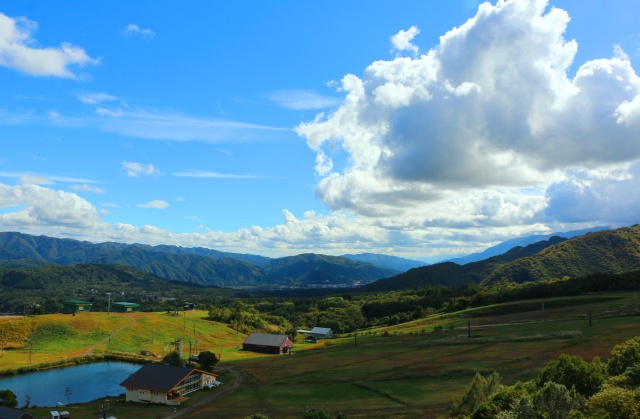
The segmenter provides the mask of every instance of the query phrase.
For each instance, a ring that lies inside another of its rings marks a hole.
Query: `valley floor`
[[[248,353],[240,349],[244,336],[223,325],[203,320],[204,312],[189,313],[187,317],[171,318],[161,313],[138,313],[134,323],[126,316],[107,317],[105,313],[90,313],[98,327],[92,338],[69,338],[56,352],[47,345],[32,353],[32,363],[50,361],[68,356],[82,356],[90,347],[95,346],[94,355],[107,352],[105,336],[121,328],[111,339],[111,351],[139,353],[140,348],[150,348],[159,356],[168,342],[177,337],[198,342],[201,348],[222,354],[222,366],[239,372],[241,379],[227,371],[220,370],[225,386],[242,381],[238,389],[206,403],[197,403],[209,396],[207,392],[199,392],[173,415],[172,408],[164,406],[145,406],[114,402],[110,414],[119,418],[189,417],[194,418],[242,418],[258,412],[273,418],[300,418],[306,409],[326,410],[334,415],[341,412],[352,418],[404,418],[445,417],[453,400],[464,392],[476,372],[488,374],[498,370],[505,384],[534,377],[545,364],[563,353],[580,356],[588,360],[596,356],[606,359],[613,346],[637,335],[640,301],[631,292],[539,300],[504,304],[422,319],[392,327],[360,332],[357,337],[348,335],[314,344],[297,341],[292,354],[279,356]],[[0,370],[27,364],[28,349],[5,350],[0,358]],[[96,406],[96,402],[71,407],[74,417],[94,417]],[[82,322],[76,317],[46,316],[38,321],[61,322],[80,329]],[[39,417],[48,413],[47,409],[30,409]],[[442,325],[442,332],[433,330]]]

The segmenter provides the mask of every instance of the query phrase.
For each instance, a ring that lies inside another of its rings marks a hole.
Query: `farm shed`
[[[71,314],[82,311],[90,311],[92,303],[86,301],[76,300],[65,300],[63,304],[63,313],[67,314]]]
[[[262,334],[260,333],[251,333],[243,343],[243,350],[266,353],[281,354],[286,354],[290,353],[294,343],[289,339],[287,335]]]
[[[177,405],[182,401],[186,400],[185,395],[203,388],[216,381],[217,375],[193,368],[172,366],[161,364],[146,364],[119,385],[126,387],[126,402],[130,401],[146,403],[155,403]]]
[[[313,337],[317,339],[328,338],[333,336],[333,333],[331,328],[314,327],[309,331],[308,336]]]
[[[140,310],[140,304],[128,302],[116,302],[112,305],[114,313],[115,312],[139,312]]]

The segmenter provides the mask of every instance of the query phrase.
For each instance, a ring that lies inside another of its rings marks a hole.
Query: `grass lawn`
[[[580,296],[581,301],[561,299],[542,311],[538,300],[528,304],[535,311],[524,312],[504,308],[508,314],[496,315],[494,310],[486,317],[472,318],[471,338],[467,337],[466,321],[449,331],[423,333],[422,329],[433,330],[432,324],[441,324],[443,318],[435,318],[433,323],[423,320],[359,336],[357,348],[353,337],[330,340],[317,349],[300,351],[314,345],[298,344],[291,356],[271,356],[267,363],[263,359],[239,360],[234,363],[244,374],[244,384],[237,392],[195,412],[193,417],[235,418],[261,412],[275,418],[300,418],[306,405],[336,414],[341,411],[351,418],[409,418],[445,416],[453,400],[464,392],[476,372],[487,374],[497,370],[507,385],[519,379],[531,379],[549,361],[564,353],[578,355],[590,360],[595,356],[606,358],[614,345],[634,337],[640,330],[635,312],[638,302],[626,295]],[[459,313],[443,321],[453,325],[461,317]],[[593,313],[592,326],[588,322],[588,308]],[[390,331],[390,336],[380,336],[382,331]]]
[[[613,346],[637,335],[640,330],[638,318],[640,303],[633,295],[620,293],[540,300],[507,304],[511,307],[493,306],[432,317],[401,325],[359,333],[357,343],[353,336],[320,341],[317,345],[297,342],[291,355],[266,355],[241,351],[239,347],[246,336],[235,332],[226,325],[205,320],[206,313],[195,311],[174,316],[163,313],[138,313],[128,314],[82,313],[75,316],[44,316],[38,321],[66,323],[77,332],[66,340],[54,339],[42,344],[34,354],[44,360],[84,353],[91,348],[98,354],[106,352],[109,334],[115,333],[110,342],[111,350],[134,353],[149,349],[160,357],[171,341],[177,338],[200,348],[222,354],[222,364],[232,365],[243,374],[243,382],[238,390],[189,413],[192,418],[241,418],[258,412],[273,418],[300,418],[306,405],[335,414],[342,411],[350,418],[406,418],[437,417],[446,415],[453,399],[463,393],[476,373],[488,374],[498,370],[505,384],[534,377],[546,363],[564,353],[581,356],[589,360],[596,356],[606,359]],[[115,403],[110,413],[119,418],[155,418],[171,414],[173,407]],[[14,362],[28,362],[28,349],[18,350],[6,350],[0,358],[0,369],[9,368]],[[100,402],[69,406],[75,417],[94,417]],[[444,325],[446,330],[434,332],[434,325]],[[467,322],[471,323],[471,338],[467,334]],[[589,309],[592,314],[592,325],[588,326]],[[196,394],[188,403],[195,403],[200,394]]]

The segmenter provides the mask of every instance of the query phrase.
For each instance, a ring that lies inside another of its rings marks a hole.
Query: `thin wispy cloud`
[[[66,176],[33,173],[15,172],[0,172],[0,177],[5,178],[9,178],[24,179],[28,181],[25,183],[38,184],[52,184],[53,182],[72,183],[83,183],[85,184],[100,183],[90,179]]]
[[[164,209],[168,208],[170,204],[166,201],[162,200],[153,200],[146,203],[136,205],[138,206],[136,207],[143,208],[160,209]]]
[[[147,38],[152,38],[156,35],[154,31],[150,29],[142,29],[139,25],[135,24],[128,24],[122,31],[126,36],[130,37],[135,36],[139,36]]]
[[[56,119],[47,114],[38,114],[31,112],[13,112],[6,109],[0,109],[0,125],[35,125],[39,124],[62,128],[93,129],[103,132],[112,133],[133,138],[184,142],[193,141],[209,143],[234,143],[267,140],[288,131],[294,136],[294,129],[247,123],[233,120],[212,118],[199,118],[177,113],[155,112],[141,110],[133,111],[117,108],[111,109],[104,107],[100,107],[94,113],[84,116],[71,116],[59,115]]]
[[[155,168],[153,164],[146,164],[134,162],[130,162],[124,161],[122,164],[122,168],[126,175],[130,177],[136,177],[142,175],[156,175],[160,172]]]
[[[176,172],[172,175],[179,177],[205,178],[231,179],[252,179],[263,178],[263,176],[252,175],[248,174],[241,175],[235,174],[228,174],[216,172],[203,171],[197,170],[189,170],[187,171]]]
[[[103,194],[104,192],[103,188],[91,186],[85,183],[78,185],[72,185],[70,188],[75,191],[81,191],[92,192],[98,194]]]
[[[78,98],[82,103],[89,104],[99,104],[105,102],[109,102],[117,100],[116,97],[106,93],[100,92],[102,93],[84,93],[78,94]]]
[[[267,96],[269,100],[275,103],[282,108],[294,110],[316,110],[329,108],[337,106],[342,102],[341,98],[334,97],[326,95],[322,95],[315,92],[307,90],[294,89],[292,90],[277,90],[270,93]]]
[[[54,183],[52,180],[44,176],[31,174],[24,174],[19,177],[21,184],[26,185],[50,185]]]

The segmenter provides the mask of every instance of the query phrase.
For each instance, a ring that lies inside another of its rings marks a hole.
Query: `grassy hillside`
[[[471,282],[479,283],[501,266],[512,261],[535,254],[548,247],[562,242],[567,239],[559,237],[553,237],[548,240],[529,245],[525,247],[516,247],[501,255],[492,257],[482,261],[461,265],[451,262],[445,262],[418,268],[412,269],[402,274],[370,284],[362,288],[363,291],[370,291],[374,292],[406,289],[432,285],[459,286]]]
[[[223,360],[227,358],[239,359],[253,355],[249,353],[238,353],[238,347],[247,336],[232,329],[227,325],[206,320],[207,315],[206,311],[194,310],[176,315],[165,313],[108,313],[86,312],[73,315],[56,314],[32,317],[0,317],[0,344],[4,338],[5,350],[0,353],[0,371],[14,370],[43,362],[62,361],[90,355],[97,356],[105,355],[108,349],[112,352],[139,356],[142,350],[148,350],[157,356],[148,358],[148,360],[158,360],[171,349],[170,343],[178,339],[183,342],[188,354],[190,341],[194,352],[197,340],[198,351],[208,350],[222,355]]]
[[[37,356],[48,359],[79,355],[95,344],[95,353],[104,353],[107,346],[104,337],[120,329],[111,339],[112,350],[136,352],[145,348],[159,353],[167,343],[176,337],[187,339],[194,324],[197,338],[216,353],[222,352],[222,366],[233,366],[242,373],[242,384],[237,391],[190,413],[193,418],[237,418],[260,412],[272,418],[301,418],[305,405],[334,414],[341,412],[352,418],[412,418],[437,417],[446,413],[454,398],[462,394],[477,371],[486,374],[496,370],[503,376],[506,384],[533,377],[549,361],[564,353],[580,356],[588,360],[596,356],[606,358],[614,345],[636,335],[640,302],[632,292],[546,299],[493,305],[425,318],[401,325],[363,331],[312,344],[297,341],[292,356],[280,356],[245,353],[237,347],[244,337],[223,325],[202,320],[203,312],[187,313],[185,329],[183,318],[159,313],[141,313],[109,316],[101,313],[86,313],[76,316],[46,316],[38,320],[43,323],[58,323],[65,338],[43,342]],[[170,414],[165,406],[134,406],[113,400],[111,414],[118,417],[153,418]],[[0,368],[28,364],[28,349],[6,350],[0,358]],[[77,417],[88,417],[95,412],[97,403],[70,407]],[[47,415],[45,410],[34,409],[33,413]],[[195,393],[192,400],[180,409],[196,401],[199,396]],[[223,381],[232,378],[221,371]],[[589,310],[592,314],[592,327],[588,321]],[[470,324],[471,338],[467,335]]]
[[[594,273],[601,272],[619,273],[634,270],[640,268],[640,225],[635,225],[631,227],[595,232],[580,236],[548,248],[535,255],[523,258],[500,267],[484,279],[482,285],[488,285],[508,281],[518,282],[533,281],[542,279],[584,276]]]

